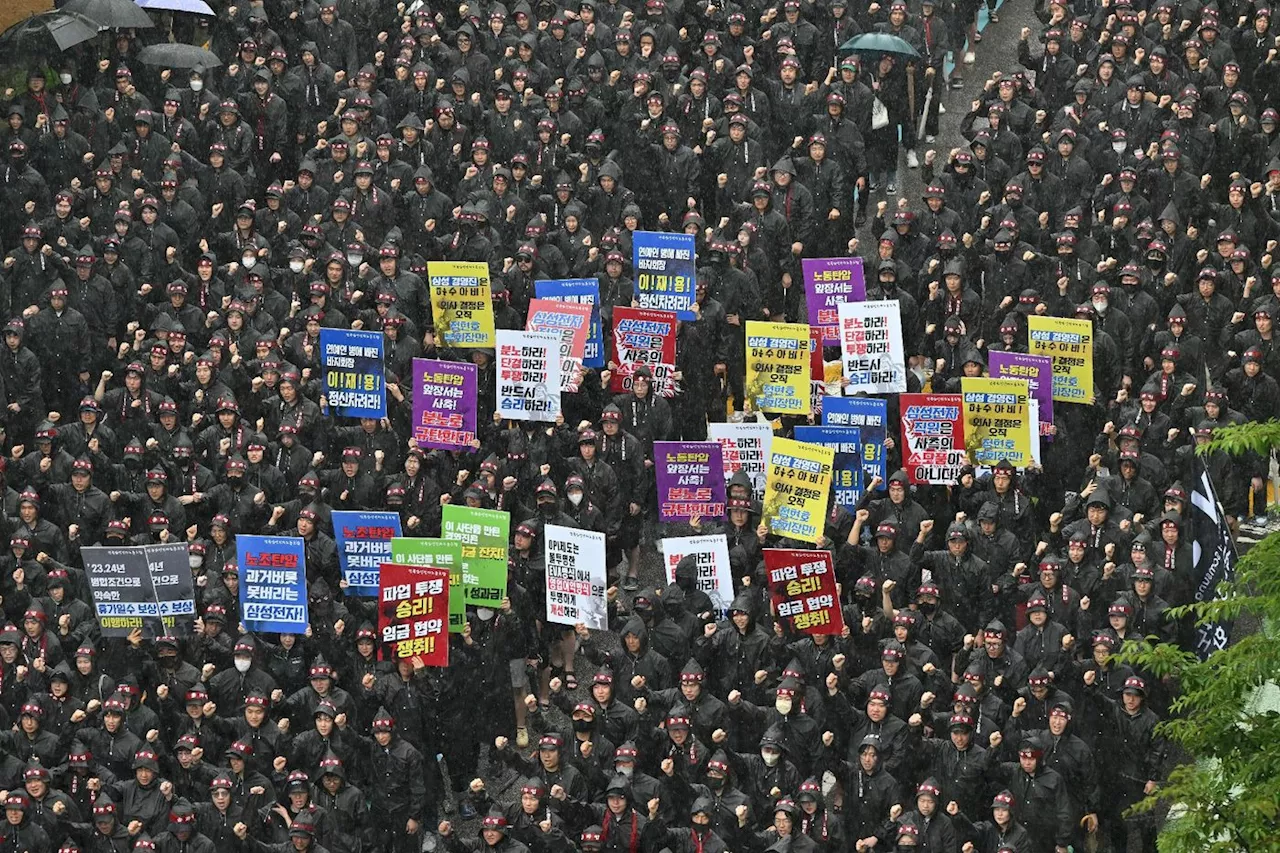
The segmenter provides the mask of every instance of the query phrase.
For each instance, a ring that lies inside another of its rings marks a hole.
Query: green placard
[[[463,601],[468,605],[496,608],[506,596],[508,551],[510,520],[508,512],[447,504],[442,507],[442,538],[462,543]]]
[[[449,633],[461,633],[466,623],[465,608],[461,587],[463,574],[462,565],[462,546],[460,542],[434,538],[395,537],[391,539],[391,562],[395,564],[446,568],[450,571],[449,598]]]

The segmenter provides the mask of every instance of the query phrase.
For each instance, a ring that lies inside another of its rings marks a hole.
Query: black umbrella
[[[98,24],[78,13],[64,10],[55,10],[28,17],[0,34],[0,54],[45,55],[64,51],[78,44],[94,39],[98,32]]]
[[[63,6],[63,10],[77,12],[94,21],[102,28],[149,28],[155,26],[148,14],[131,0],[71,0]]]
[[[206,68],[220,67],[223,62],[212,52],[194,45],[179,43],[162,43],[149,46],[140,51],[137,57],[139,61],[145,64],[166,68],[189,69],[199,66]]]

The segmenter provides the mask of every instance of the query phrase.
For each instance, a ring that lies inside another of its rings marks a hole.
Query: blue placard
[[[237,537],[237,559],[241,577],[240,586],[241,620],[249,631],[305,633],[309,619],[306,574],[305,541],[299,537],[241,535]]]
[[[324,328],[320,332],[320,363],[323,374],[323,387],[330,413],[339,416],[363,418],[381,418],[386,416],[387,405],[384,375],[384,339],[382,333]]]
[[[402,536],[400,515],[394,512],[332,511],[332,518],[339,561],[343,577],[347,584],[346,594],[350,596],[375,597],[379,595],[381,564],[391,561],[391,538]]]
[[[860,428],[863,445],[862,460],[864,469],[869,476],[879,476],[882,481],[887,481],[887,466],[885,442],[887,434],[887,400],[873,397],[849,397],[823,396],[822,401],[822,423],[826,426],[847,426]]]
[[[795,431],[796,440],[811,444],[831,447],[835,452],[833,471],[833,491],[836,505],[845,506],[851,513],[862,498],[864,478],[862,467],[862,437],[859,429],[855,427],[831,426],[796,426]]]
[[[633,267],[638,300],[642,308],[675,311],[681,320],[693,320],[695,316],[691,309],[695,299],[696,261],[696,244],[694,235],[638,231],[633,234]]]
[[[584,352],[583,365],[594,369],[605,366],[605,355],[600,310],[599,282],[597,278],[582,278],[580,279],[544,280],[535,282],[535,298],[574,303],[592,305],[591,321]]]

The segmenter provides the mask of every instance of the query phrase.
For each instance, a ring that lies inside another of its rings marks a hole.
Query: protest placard
[[[425,449],[469,449],[477,433],[478,368],[475,364],[414,358],[412,363],[414,379],[413,392],[413,437],[418,446]]]
[[[380,567],[379,625],[384,661],[416,660],[429,667],[444,667],[448,665],[448,648],[447,627],[449,584],[448,570],[441,568],[387,563]]]
[[[1007,460],[1018,469],[1032,464],[1031,434],[1027,384],[1025,380],[977,378],[961,378],[961,395],[963,399],[965,446],[972,464],[979,466],[992,466],[1000,460]]]
[[[1053,381],[1052,358],[1048,356],[996,351],[991,351],[988,356],[988,367],[991,378],[1019,379],[1027,381],[1031,399],[1038,402],[1039,436],[1052,440],[1050,428],[1053,421]]]
[[[833,451],[833,493],[836,504],[853,510],[861,499],[864,489],[864,465],[863,461],[864,445],[860,429],[855,427],[839,426],[814,426],[798,425],[794,432],[797,441],[827,447]]]
[[[883,481],[887,481],[886,440],[888,429],[888,405],[886,400],[872,397],[824,397],[822,403],[822,424],[828,426],[850,426],[859,428],[863,448],[862,459],[864,469],[869,476],[880,476]]]
[[[141,547],[95,547],[83,547],[81,551],[102,635],[106,637],[125,637],[137,629],[154,636],[164,633],[147,558]]]
[[[786,620],[795,631],[806,634],[841,634],[844,628],[843,615],[840,607],[831,552],[825,551],[778,549],[764,549],[763,553],[773,611],[779,620]]]
[[[635,277],[637,298],[642,308],[677,312],[680,320],[694,320],[692,308],[695,297],[696,261],[695,253],[696,245],[695,236],[682,233],[636,231],[631,234],[633,253],[632,265]]]
[[[186,541],[142,546],[146,559],[163,633],[175,637],[189,636],[196,614],[194,581],[190,566],[189,545]]]
[[[830,448],[807,444],[775,436],[772,442],[762,517],[771,533],[817,544],[823,536],[829,494],[832,488],[834,453]]]
[[[553,623],[567,625],[583,624],[590,629],[599,630],[607,628],[606,576],[605,559],[605,534],[548,524],[544,529],[546,593],[546,610],[548,620]]]
[[[591,305],[592,310],[590,324],[583,357],[583,365],[590,368],[599,368],[605,366],[605,353],[600,308],[599,285],[597,278],[541,280],[535,282],[535,294],[537,298],[560,302]]]
[[[340,568],[348,585],[346,595],[361,597],[376,597],[379,592],[379,568],[383,563],[391,561],[391,539],[401,535],[401,520],[399,514],[393,512],[345,511],[333,510],[332,521]]]
[[[495,346],[495,327],[488,264],[483,262],[455,262],[431,261],[427,264],[430,297],[436,334],[445,346],[461,348],[491,348]]]
[[[795,415],[806,415],[811,411],[810,388],[810,331],[808,325],[747,321],[745,325],[746,374],[745,395],[755,411]]]
[[[497,332],[497,410],[505,419],[547,422],[555,422],[561,411],[561,368],[560,349],[561,335],[557,332],[526,332],[503,329]]]
[[[382,333],[322,328],[319,335],[320,357],[325,398],[331,413],[337,416],[359,418],[382,418],[386,416],[386,390],[384,378],[384,338]]]
[[[240,584],[241,620],[249,631],[305,633],[308,622],[308,604],[304,540],[298,537],[240,535],[236,539]]]
[[[839,304],[840,338],[844,377],[849,380],[844,390],[847,396],[863,392],[870,394],[906,392],[906,367],[898,300],[877,300],[863,302],[847,302]]]
[[[713,520],[723,517],[725,510],[725,483],[720,449],[717,442],[654,442],[654,458],[658,498],[661,522],[686,520],[695,515]]]
[[[669,398],[673,396],[676,347],[676,316],[675,312],[616,307],[613,312],[613,330],[614,362],[617,366],[611,373],[610,390],[619,393],[631,390],[633,371],[642,366],[648,367],[652,373],[652,392]]]
[[[462,579],[463,599],[466,604],[494,608],[507,596],[507,566],[510,520],[509,514],[504,511],[445,504],[442,508],[442,538],[462,544]]]
[[[726,536],[721,534],[681,537],[664,537],[659,541],[668,584],[675,583],[675,568],[686,556],[693,556],[697,565],[696,588],[709,596],[714,610],[713,618],[721,615],[727,610],[734,596],[734,589]]]
[[[841,257],[837,258],[803,258],[801,262],[809,324],[822,330],[823,343],[837,344],[839,340],[839,323],[838,306],[845,302],[864,301],[866,297],[864,263],[862,257]]]
[[[390,562],[402,565],[425,566],[448,569],[449,575],[448,629],[451,634],[461,632],[466,623],[463,587],[462,546],[461,542],[435,538],[411,537],[396,537],[391,540]]]
[[[955,485],[960,475],[961,468],[969,463],[965,445],[962,396],[958,394],[904,394],[899,399],[901,422],[901,440],[904,465],[910,484]]]
[[[577,392],[584,363],[585,348],[593,310],[591,305],[580,304],[541,299],[532,299],[529,304],[526,332],[551,332],[560,335],[559,353],[561,366],[561,391]]]
[[[1086,319],[1060,318],[1033,314],[1027,317],[1029,342],[1028,349],[1030,354],[1051,356],[1053,365],[1053,383],[1052,400],[1067,403],[1088,404],[1094,397],[1093,376],[1093,334],[1091,322]]]
[[[773,436],[772,428],[767,424],[747,421],[738,423],[716,422],[708,424],[708,437],[720,445],[723,471],[726,483],[739,471],[746,473],[752,484],[752,499],[762,501],[764,497],[768,455]]]

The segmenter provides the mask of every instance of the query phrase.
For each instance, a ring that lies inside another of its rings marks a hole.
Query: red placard
[[[777,618],[786,619],[797,632],[808,634],[841,634],[844,628],[831,552],[817,550],[764,549],[764,557],[771,597],[772,609]]]
[[[426,666],[443,667],[448,665],[448,629],[449,569],[382,563],[380,572],[379,629],[382,640],[382,660],[419,660]]]
[[[641,366],[648,366],[653,374],[652,391],[670,399],[674,394],[677,314],[671,311],[618,307],[613,310],[613,359],[617,366],[612,372],[610,390],[616,393],[630,391],[634,370]]]
[[[965,450],[962,396],[958,394],[902,394],[899,398],[899,407],[904,468],[911,484],[954,485],[958,480],[961,468],[969,463]]]

